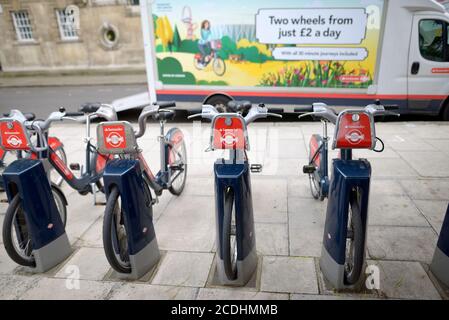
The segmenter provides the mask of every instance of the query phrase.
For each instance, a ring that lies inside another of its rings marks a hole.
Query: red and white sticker
[[[431,72],[433,73],[431,74],[449,74],[449,68],[432,68]]]
[[[219,118],[215,121],[213,131],[213,145],[214,149],[243,149],[246,147],[244,131],[244,127],[241,119],[237,118],[227,117],[228,118],[222,117],[224,118]]]
[[[1,141],[3,147],[7,150],[29,150],[28,142],[27,141],[26,134],[23,127],[20,122],[16,121],[6,121],[0,123]]]
[[[103,126],[103,135],[105,147],[108,149],[125,149],[126,147],[126,139],[125,126],[123,125],[107,125]]]
[[[341,114],[338,124],[338,127],[336,133],[336,148],[344,149],[361,148],[367,149],[371,149],[372,147],[374,137],[372,137],[372,125],[370,116],[367,113],[361,112],[359,113],[347,113]]]

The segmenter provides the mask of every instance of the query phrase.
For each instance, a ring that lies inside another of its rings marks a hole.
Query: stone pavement
[[[209,124],[196,122],[179,124],[187,138],[189,163],[187,183],[183,194],[177,198],[166,191],[154,207],[155,230],[163,255],[155,270],[138,281],[122,281],[113,275],[105,257],[102,246],[102,217],[104,206],[93,206],[91,195],[81,196],[64,185],[63,189],[69,200],[67,233],[74,249],[72,256],[56,268],[44,274],[31,274],[11,261],[0,244],[0,299],[383,299],[439,299],[448,297],[447,288],[442,288],[428,271],[449,199],[449,124],[437,122],[413,122],[377,123],[377,134],[386,144],[386,151],[380,154],[369,151],[354,152],[358,156],[368,158],[372,164],[373,172],[370,204],[367,252],[368,263],[380,268],[380,290],[359,292],[333,292],[323,279],[318,264],[323,233],[326,203],[313,200],[310,194],[307,177],[302,174],[300,169],[307,161],[307,145],[310,134],[322,132],[320,123],[307,122],[293,123],[255,123],[250,125],[249,133],[251,148],[248,156],[253,162],[265,165],[262,174],[252,174],[253,198],[259,263],[255,281],[242,288],[228,288],[212,284],[215,262],[215,232],[212,164],[221,152],[205,153],[209,137]],[[84,131],[80,125],[56,125],[51,131],[65,142],[69,162],[82,162],[83,156],[81,137]],[[158,128],[157,124],[149,124],[147,132],[140,142],[147,160],[155,172],[159,167],[159,156],[156,138]],[[80,273],[80,290],[66,288],[71,282],[71,265],[79,266]],[[0,225],[8,204],[0,203]]]

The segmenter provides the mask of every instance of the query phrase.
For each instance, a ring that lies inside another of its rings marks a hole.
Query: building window
[[[17,40],[20,41],[26,42],[27,41],[34,41],[33,36],[33,32],[30,19],[29,16],[28,11],[24,10],[20,10],[22,11],[16,11],[12,12],[12,16],[15,29],[16,30]]]
[[[420,21],[419,28],[419,43],[421,55],[428,60],[440,62],[449,62],[448,30],[448,24],[440,20],[426,19]]]
[[[131,5],[139,5],[139,0],[128,0],[128,4]]]
[[[59,8],[56,12],[59,29],[61,40],[78,40],[78,35],[73,18],[71,15],[67,14],[66,10],[65,9],[59,10]]]

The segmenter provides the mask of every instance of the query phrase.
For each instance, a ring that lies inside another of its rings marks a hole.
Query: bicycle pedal
[[[308,174],[312,174],[316,171],[316,167],[313,165],[307,165],[303,166],[303,173]]]
[[[70,169],[74,171],[79,171],[80,169],[80,164],[78,163],[71,163],[69,166]]]
[[[263,166],[260,164],[252,164],[250,167],[251,172],[254,173],[258,173],[262,172],[262,170]]]

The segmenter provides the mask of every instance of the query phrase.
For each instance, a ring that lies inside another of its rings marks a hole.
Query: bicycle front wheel
[[[223,59],[219,58],[215,58],[213,62],[213,69],[214,71],[217,76],[222,76],[225,74],[226,70],[226,65]]]
[[[360,277],[363,265],[364,253],[364,241],[365,243],[361,217],[360,206],[356,199],[353,199],[349,205],[347,234],[345,262],[344,269],[344,277],[346,285],[353,285],[357,283]]]
[[[224,204],[223,233],[222,244],[222,252],[225,274],[229,280],[235,280],[237,277],[237,261],[238,253],[236,233],[235,214],[234,196],[234,192],[230,187],[225,191]]]
[[[123,212],[120,193],[118,187],[113,187],[107,200],[103,223],[103,242],[105,254],[108,261],[112,268],[118,272],[123,273],[131,273],[131,266],[129,256],[129,252],[127,235],[127,231],[124,222]]]
[[[33,252],[33,245],[30,232],[26,220],[21,197],[17,193],[9,205],[4,218],[2,233],[5,249],[10,258],[21,266],[35,267],[35,258]],[[52,193],[64,227],[66,224],[66,206],[61,194],[54,188],[52,188]]]

